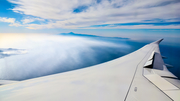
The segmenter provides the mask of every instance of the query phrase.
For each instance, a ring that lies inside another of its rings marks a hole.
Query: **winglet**
[[[159,44],[163,39],[164,38],[161,39],[154,42],[154,43]]]

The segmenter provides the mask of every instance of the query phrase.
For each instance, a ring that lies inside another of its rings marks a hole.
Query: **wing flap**
[[[180,89],[178,88],[169,82],[158,75],[156,74],[152,74],[148,75],[145,75],[146,78],[159,88],[164,91],[165,90],[176,90]]]
[[[179,98],[180,92],[180,90],[172,90],[168,91],[165,91],[165,93],[171,97],[174,101],[180,101],[180,96]]]

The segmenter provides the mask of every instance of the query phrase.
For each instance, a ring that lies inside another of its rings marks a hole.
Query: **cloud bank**
[[[121,29],[158,29],[180,29],[180,12],[179,14],[180,6],[180,0],[72,0],[16,0],[7,0],[16,5],[12,10],[17,13],[23,14],[27,16],[27,18],[22,19],[21,24],[27,28],[32,29],[55,28],[62,28],[75,29],[79,28],[84,29],[93,29],[98,28],[114,29],[112,28]],[[167,22],[176,22],[169,25],[163,24]],[[139,24],[141,25],[133,25],[127,23],[135,23]],[[119,24],[123,24],[126,23],[128,25],[117,25]],[[101,25],[101,27],[93,26],[95,25]],[[145,24],[150,22],[154,22],[151,24]],[[106,24],[109,24],[106,26],[102,26]]]
[[[82,68],[93,65],[103,62],[107,61],[110,59],[114,59],[114,57],[118,57],[127,54],[131,47],[125,43],[120,43],[110,42],[111,40],[106,39],[106,41],[101,39],[102,38],[92,38],[94,39],[89,38],[73,37],[68,36],[52,35],[30,35],[25,38],[28,40],[20,39],[15,45],[14,43],[5,45],[8,47],[13,45],[14,48],[0,49],[0,53],[4,53],[2,55],[6,54],[11,56],[4,56],[0,58],[0,79],[18,80],[22,80],[32,78],[48,75],[63,72],[72,70]],[[25,49],[29,51],[24,54],[18,54],[20,53],[24,53]],[[22,50],[15,50],[17,49],[24,49]],[[16,54],[17,55],[12,55],[12,54]],[[7,43],[2,43],[5,44]]]

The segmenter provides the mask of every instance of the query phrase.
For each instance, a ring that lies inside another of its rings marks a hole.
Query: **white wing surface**
[[[132,53],[117,59],[101,64],[86,68],[67,72],[57,74],[53,75],[36,78],[13,83],[0,86],[0,101],[174,101],[180,101],[180,81],[173,74],[168,71],[162,59],[159,49],[159,44],[161,40],[154,42],[145,46],[138,50]]]

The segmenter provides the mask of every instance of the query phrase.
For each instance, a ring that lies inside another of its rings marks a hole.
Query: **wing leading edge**
[[[180,101],[177,99],[180,90],[178,85],[180,85],[179,80],[175,79],[176,77],[168,71],[163,62],[159,51],[159,44],[161,40],[154,42],[145,46],[138,50],[132,53],[117,59],[101,64],[86,68],[53,75],[41,77],[33,79],[26,80],[15,83],[0,86],[0,100],[3,101],[40,101],[38,100],[48,101],[50,100],[57,101],[61,100],[66,101],[79,101],[83,100],[88,101],[133,101],[137,100],[140,101],[170,101],[175,100]],[[159,60],[161,65],[157,66],[156,60]],[[162,84],[166,84],[165,86]]]

